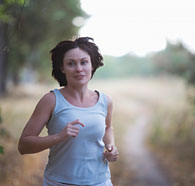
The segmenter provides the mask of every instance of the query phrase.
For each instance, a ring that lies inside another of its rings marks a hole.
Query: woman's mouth
[[[84,76],[85,75],[76,75],[75,77],[74,75],[75,79],[81,80]]]

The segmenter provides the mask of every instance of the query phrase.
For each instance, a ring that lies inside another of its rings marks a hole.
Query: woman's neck
[[[64,91],[67,96],[73,98],[71,99],[75,99],[81,102],[83,102],[86,97],[88,97],[90,92],[87,86],[81,87],[75,87],[66,85],[68,86],[64,87]]]

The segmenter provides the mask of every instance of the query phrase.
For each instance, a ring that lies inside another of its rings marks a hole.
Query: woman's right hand
[[[68,126],[64,127],[64,128],[59,134],[60,139],[63,141],[67,139],[67,137],[71,136],[72,137],[77,137],[79,133],[79,128],[78,126],[74,126],[78,124],[82,126],[83,127],[85,127],[85,125],[77,119],[77,120],[71,122],[66,125]]]

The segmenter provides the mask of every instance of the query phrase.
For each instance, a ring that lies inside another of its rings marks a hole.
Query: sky
[[[195,0],[81,0],[81,7],[86,13],[90,15],[90,18],[85,21],[79,33],[80,36],[89,36],[94,38],[95,43],[99,46],[101,53],[105,55],[120,56],[130,53],[141,56],[164,49],[166,45],[167,40],[173,43],[180,41],[182,41],[189,50],[195,53]]]

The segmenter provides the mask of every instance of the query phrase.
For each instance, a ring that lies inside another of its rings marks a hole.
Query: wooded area
[[[132,54],[127,54],[120,57],[104,56],[105,66],[104,68],[100,69],[97,76],[100,78],[117,77],[130,77],[134,76],[153,77],[161,75],[166,75],[179,77],[185,79],[187,83],[192,84],[190,85],[195,85],[195,55],[191,52],[180,42],[176,43],[172,43],[168,41],[165,49],[161,51],[149,54],[143,57],[136,56]]]
[[[40,1],[36,0],[15,0],[17,1],[8,0],[4,1],[0,0],[0,94],[5,94],[8,82],[17,85],[22,81],[28,82],[39,81],[51,81],[52,78],[50,77],[51,67],[49,51],[60,41],[65,39],[69,39],[78,34],[79,29],[81,28],[82,24],[75,24],[74,20],[77,18],[87,19],[89,17],[81,8],[79,0],[70,0],[66,1],[60,0],[55,1],[49,0],[44,0]],[[167,45],[164,50],[141,57],[130,54],[118,57],[108,56],[104,56],[105,67],[99,70],[95,77],[100,78],[106,78],[136,76],[153,76],[165,74],[175,75],[184,78],[189,84],[195,84],[195,55],[188,50],[182,43],[183,42],[173,43],[167,41]]]
[[[20,82],[21,77],[20,76],[22,71],[25,67],[33,71],[36,71],[43,75],[50,67],[50,61],[49,52],[56,44],[58,42],[65,39],[69,39],[78,33],[80,26],[73,24],[73,20],[78,17],[80,17],[84,19],[88,17],[86,13],[81,9],[79,0],[70,0],[66,1],[60,0],[55,1],[49,0],[14,0],[16,1],[8,0],[0,0],[0,94],[5,94],[8,81],[9,81],[16,85]]]

